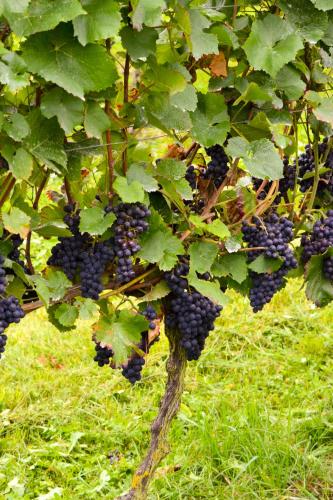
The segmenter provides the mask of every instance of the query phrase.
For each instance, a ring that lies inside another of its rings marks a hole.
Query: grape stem
[[[151,427],[151,438],[148,450],[144,459],[133,476],[131,488],[129,492],[117,498],[116,500],[142,500],[146,499],[149,485],[157,468],[161,462],[167,455],[170,449],[167,441],[167,437],[171,424],[179,409],[182,395],[184,388],[184,381],[187,363],[184,350],[180,345],[178,331],[166,328],[165,332],[169,342],[169,356],[166,369],[168,374],[165,391],[161,401],[158,414]]]

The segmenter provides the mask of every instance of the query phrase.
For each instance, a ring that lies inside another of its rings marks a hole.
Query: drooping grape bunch
[[[304,263],[308,262],[310,258],[314,255],[319,255],[323,254],[331,247],[333,247],[333,210],[329,210],[326,217],[322,217],[316,221],[313,227],[312,231],[310,235],[303,235],[301,241],[301,245],[303,249],[302,255],[302,259]]]
[[[173,271],[165,273],[165,277],[171,291],[170,299],[166,305],[166,315],[165,320],[168,327],[178,329],[181,337],[180,342],[185,351],[188,360],[195,360],[199,358],[202,351],[204,349],[205,341],[208,336],[210,331],[214,329],[214,322],[219,315],[222,309],[220,306],[216,305],[209,299],[190,287],[186,278],[189,271],[189,266],[185,263],[180,263]]]
[[[103,286],[101,280],[106,268],[109,263],[113,262],[115,255],[115,251],[113,247],[110,243],[110,241],[105,241],[103,242],[98,242],[88,249],[82,252],[80,259],[80,275],[82,296],[96,300],[98,300],[99,296],[103,289]]]
[[[24,316],[24,312],[21,307],[17,298],[13,296],[9,296],[8,298],[2,298],[0,301],[0,358],[5,349],[5,346],[7,341],[7,337],[4,333],[10,324],[15,323],[19,323]]]
[[[202,175],[204,179],[212,180],[215,187],[218,188],[222,184],[225,179],[229,169],[229,160],[222,146],[218,145],[214,145],[206,149],[207,153],[211,158],[211,160],[208,164],[207,168]]]
[[[257,273],[251,270],[250,275],[252,281],[252,285],[250,289],[250,302],[254,312],[258,312],[263,308],[265,304],[269,303],[274,295],[285,283],[285,277],[290,270],[297,267],[297,262],[293,252],[289,246],[289,244],[293,237],[293,223],[286,218],[273,214],[263,221],[256,217],[252,218],[252,224],[244,222],[242,226],[243,237],[244,241],[248,243],[249,247],[257,249],[247,252],[248,261],[252,262],[261,255],[275,259],[280,259],[282,263],[281,267],[277,270],[270,273]]]
[[[121,203],[114,208],[110,207],[105,211],[113,211],[117,217],[112,227],[115,233],[114,242],[114,249],[116,257],[116,280],[120,283],[126,283],[135,277],[132,258],[140,249],[138,242],[138,236],[149,228],[146,220],[150,215],[150,210],[144,205],[140,203]]]
[[[328,138],[326,137],[318,146],[318,151],[319,161],[323,161],[326,156],[326,160],[323,166],[329,170],[320,174],[320,178],[317,190],[318,194],[326,190],[332,194],[333,194],[333,150],[328,151]],[[314,152],[311,146],[307,145],[305,148],[305,152],[298,157],[300,181],[300,189],[302,193],[313,187],[314,176],[307,177],[306,174],[314,174],[315,168],[315,157]]]
[[[112,349],[107,346],[105,346],[98,342],[93,338],[93,340],[95,343],[95,348],[96,354],[93,361],[97,362],[98,366],[101,367],[109,365],[112,358],[114,354],[112,350]]]

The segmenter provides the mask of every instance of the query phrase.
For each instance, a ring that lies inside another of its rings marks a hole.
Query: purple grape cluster
[[[323,254],[331,247],[333,247],[333,210],[329,210],[326,217],[322,217],[316,221],[313,227],[311,235],[303,235],[301,241],[301,245],[303,249],[302,255],[302,259],[304,263],[308,262],[310,258],[314,255],[319,255]]]
[[[329,170],[320,175],[320,180],[317,192],[320,193],[326,190],[332,194],[333,194],[333,150],[327,152],[328,144],[328,138],[326,137],[318,146],[318,153],[320,162],[326,154],[327,156],[324,166]],[[313,186],[314,179],[313,175],[307,178],[304,178],[306,174],[314,173],[315,169],[315,161],[314,152],[310,144],[305,147],[305,152],[299,156],[298,160],[299,164],[300,184],[300,188],[301,192],[305,192]]]
[[[113,353],[112,349],[100,343],[93,339],[95,343],[95,348],[96,354],[93,361],[97,362],[98,366],[101,367],[108,365],[109,365],[114,353]]]
[[[13,296],[9,296],[8,298],[2,298],[0,301],[0,358],[5,349],[5,346],[7,341],[7,337],[4,332],[10,324],[15,323],[19,323],[24,316],[24,312],[21,307],[17,298]]]
[[[282,260],[282,265],[278,270],[271,273],[257,273],[253,271],[250,272],[252,283],[250,290],[250,302],[254,312],[258,312],[263,308],[265,304],[269,303],[274,295],[285,283],[285,277],[290,270],[297,267],[297,261],[289,245],[293,237],[293,223],[284,217],[280,217],[275,214],[273,214],[263,221],[256,217],[252,218],[252,225],[245,221],[242,226],[243,238],[250,246],[257,249],[248,252],[248,261],[252,262],[261,255],[274,259],[278,258]]]
[[[165,278],[172,292],[168,297],[168,301],[166,305],[166,326],[170,328],[175,328],[179,331],[181,338],[180,342],[185,351],[188,360],[195,360],[199,358],[202,351],[204,349],[205,341],[208,336],[210,331],[214,329],[214,322],[219,315],[222,309],[220,306],[216,305],[209,299],[190,287],[186,278],[189,271],[189,267],[187,263],[180,263],[173,271],[165,273]]]
[[[193,191],[194,190],[197,188],[198,176],[196,173],[197,172],[197,168],[193,165],[189,165],[187,169],[185,174],[185,178],[188,182]]]
[[[219,145],[214,145],[206,149],[207,154],[211,157],[211,161],[209,162],[205,171],[202,175],[204,179],[213,181],[215,187],[218,188],[222,184],[226,177],[227,173],[229,169],[229,161],[228,157],[225,152],[223,147]]]
[[[81,290],[82,296],[96,300],[99,300],[99,294],[103,291],[103,286],[101,280],[106,268],[108,264],[114,260],[115,256],[115,252],[113,246],[111,246],[109,241],[95,243],[95,245],[80,254],[80,272]]]
[[[117,217],[112,227],[115,233],[114,242],[114,248],[116,259],[116,280],[120,283],[126,283],[132,280],[135,276],[133,265],[132,257],[140,250],[140,246],[137,241],[139,235],[148,229],[148,223],[146,220],[150,215],[150,210],[144,205],[140,203],[121,203],[114,208],[108,207],[105,211],[113,211]]]

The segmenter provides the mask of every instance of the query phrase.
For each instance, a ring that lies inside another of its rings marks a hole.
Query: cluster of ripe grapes
[[[166,326],[177,329],[180,334],[180,342],[185,351],[188,360],[195,360],[199,358],[202,351],[204,349],[205,341],[208,336],[210,331],[214,329],[214,322],[219,315],[222,309],[220,306],[216,305],[209,299],[191,288],[186,277],[189,271],[189,267],[187,263],[180,263],[173,271],[165,273],[165,278],[171,290],[165,318]]]
[[[282,262],[281,268],[271,273],[257,273],[253,271],[250,272],[252,283],[250,290],[250,302],[254,312],[258,312],[263,308],[265,304],[269,303],[276,292],[284,285],[285,277],[290,270],[297,267],[297,261],[289,245],[293,237],[293,224],[289,219],[273,214],[263,221],[256,217],[252,218],[252,223],[244,222],[242,226],[243,237],[244,241],[248,243],[249,247],[258,249],[248,252],[248,261],[252,262],[261,255],[275,259],[279,258]]]
[[[134,278],[135,274],[133,267],[132,257],[140,248],[137,239],[139,234],[147,230],[148,224],[145,219],[150,215],[150,211],[141,203],[128,204],[122,203],[114,207],[106,207],[106,213],[113,211],[117,217],[112,227],[114,237],[98,242],[94,241],[89,234],[80,232],[79,228],[80,220],[80,213],[71,203],[65,206],[66,213],[64,220],[72,233],[72,237],[61,237],[58,242],[52,249],[52,254],[47,264],[62,268],[68,278],[72,281],[79,273],[82,296],[98,300],[100,292],[103,290],[102,277],[109,265],[116,263],[116,279],[118,283],[125,283]]]
[[[301,240],[302,252],[302,259],[304,263],[308,262],[312,256],[325,254],[329,248],[333,248],[333,210],[328,210],[326,217],[322,217],[316,221],[310,235],[303,235]],[[324,275],[328,280],[333,281],[333,258],[329,256],[328,257],[324,257],[323,268]]]
[[[333,150],[328,151],[328,138],[326,137],[318,146],[318,151],[319,161],[323,161],[326,156],[326,158],[323,166],[327,169],[325,172],[320,175],[320,181],[318,187],[318,193],[321,193],[326,190],[331,194],[333,194]],[[312,187],[314,180],[314,176],[303,178],[308,174],[314,173],[315,167],[315,157],[314,152],[311,146],[307,145],[304,153],[299,156],[298,160],[299,164],[300,184],[300,188],[301,192],[305,192]]]
[[[122,366],[122,375],[132,384],[134,384],[141,379],[141,375],[142,369],[145,363],[145,358],[133,349],[133,352],[127,363]],[[110,364],[114,354],[111,347],[103,345],[94,340],[96,353],[94,359],[98,364],[98,366],[102,367]],[[158,340],[157,336],[151,343],[149,339],[149,331],[147,330],[141,334],[141,340],[137,346],[139,350],[147,355],[152,345]],[[149,321],[149,330],[155,330],[156,326],[155,320],[157,319],[157,314],[154,308],[149,304],[141,314]]]
[[[10,324],[14,323],[18,323],[24,316],[24,312],[21,307],[17,298],[13,296],[3,297],[3,295],[6,291],[7,284],[5,268],[3,267],[4,263],[4,258],[0,255],[0,321],[0,359],[2,354],[5,350],[6,343],[7,341],[7,337],[4,332]]]

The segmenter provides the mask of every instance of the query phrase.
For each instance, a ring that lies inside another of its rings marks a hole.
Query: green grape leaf
[[[79,98],[69,94],[60,88],[55,88],[43,95],[40,108],[43,115],[47,118],[57,117],[59,124],[66,134],[70,134],[75,126],[82,124],[84,104]]]
[[[15,92],[28,85],[29,83],[29,75],[27,72],[27,68],[25,63],[21,57],[15,53],[7,53],[2,57],[2,61],[0,61],[0,83],[7,85],[12,92]]]
[[[152,192],[158,190],[158,183],[151,173],[150,169],[142,165],[133,163],[130,166],[127,172],[127,178],[130,184],[134,181],[140,182],[146,192]]]
[[[30,134],[24,139],[23,144],[36,159],[47,165],[52,170],[59,172],[58,164],[59,166],[66,167],[67,161],[67,157],[64,150],[64,134],[55,118],[49,119],[44,118],[38,108],[28,113],[27,120],[30,127]]]
[[[61,332],[67,332],[72,331],[75,327],[76,329],[75,322],[70,326],[66,326],[62,323],[60,322],[56,316],[58,309],[60,306],[57,304],[51,306],[47,308],[48,320]],[[67,312],[62,309],[58,314],[58,315],[62,315],[60,314],[65,312],[64,317],[66,323],[66,313]],[[69,311],[68,319],[70,319],[70,315],[72,314],[73,318],[75,313],[72,313]],[[63,304],[66,305],[68,304]]]
[[[333,285],[330,281],[325,278],[323,271],[323,261],[324,257],[321,255],[319,256],[313,256],[309,262],[306,266],[306,294],[307,298],[313,302],[318,306],[323,306],[328,304],[333,298]]]
[[[200,279],[192,272],[188,276],[188,281],[190,285],[194,287],[197,291],[214,302],[222,306],[226,305],[228,303],[228,299],[225,294],[221,291],[219,281],[208,281]]]
[[[207,147],[217,144],[223,144],[230,129],[230,122],[224,98],[222,95],[214,94],[198,94],[198,109],[190,114],[193,123],[192,134],[195,139],[204,146]]]
[[[332,0],[311,0],[317,9],[325,11],[333,9],[332,4]]]
[[[86,104],[84,120],[84,126],[88,137],[102,138],[102,134],[110,127],[110,119],[98,103],[90,101]]]
[[[164,222],[161,216],[154,212],[149,219],[149,229],[141,236],[140,241],[141,250],[138,252],[138,256],[150,263],[157,263],[160,269],[164,271],[172,269],[178,261],[178,255],[184,254],[184,249],[180,240],[174,235],[173,235],[171,230]]]
[[[54,30],[44,33],[32,35],[24,44],[22,56],[30,71],[38,74],[45,79],[57,84],[68,92],[83,99],[86,92],[102,90],[113,85],[117,77],[117,73],[114,61],[101,46],[94,44],[89,44],[83,48],[73,37],[71,27],[67,25],[61,25]]]
[[[3,15],[7,16],[12,13],[19,14],[23,13],[28,6],[30,0],[0,0],[0,15],[5,14]]]
[[[212,222],[208,224],[203,221],[200,216],[195,215],[191,215],[189,219],[191,223],[197,228],[201,229],[204,231],[219,237],[222,241],[223,240],[230,236],[230,232],[227,226],[223,222],[218,219],[216,219]]]
[[[268,178],[270,180],[275,180],[283,177],[283,163],[272,143],[272,142],[267,139],[260,139],[249,143],[246,139],[239,137],[229,139],[226,149],[227,152],[230,156],[242,158],[248,172],[253,176],[262,179]]]
[[[67,226],[61,218],[57,220],[51,220],[45,223],[41,224],[36,227],[34,227],[34,231],[43,237],[48,238],[53,236],[62,237],[68,237],[72,235]]]
[[[157,163],[156,168],[156,175],[167,178],[169,180],[178,180],[184,178],[187,169],[186,164],[178,160],[172,159],[162,159]]]
[[[175,106],[171,105],[169,95],[162,93],[152,93],[144,103],[148,118],[151,125],[155,126],[168,133],[170,129],[181,130],[189,130],[192,125],[190,118],[189,113],[180,109]]]
[[[20,141],[29,134],[30,129],[27,121],[25,117],[19,113],[15,113],[8,116],[6,121],[4,123],[3,128],[7,133],[10,137],[16,141]]]
[[[58,306],[57,305],[54,315],[60,324],[66,327],[73,327],[78,317],[78,311],[76,307],[72,305],[63,303]]]
[[[255,272],[259,274],[265,273],[269,273],[270,274],[276,271],[280,268],[283,263],[282,259],[277,259],[269,258],[264,255],[259,255],[254,261],[249,264],[248,263],[248,268]]]
[[[196,89],[192,85],[188,84],[185,89],[177,93],[173,94],[170,98],[170,104],[182,110],[187,111],[195,111],[197,106],[198,98],[197,99]]]
[[[53,300],[58,301],[62,299],[70,286],[71,286],[71,282],[63,272],[61,271],[50,268],[48,268],[46,274],[46,280],[50,295],[50,298]]]
[[[31,155],[23,148],[18,148],[13,155],[9,162],[10,169],[16,179],[21,180],[28,180],[32,172],[33,166],[33,159]]]
[[[138,303],[145,302],[150,302],[161,299],[165,297],[170,293],[170,289],[167,284],[165,280],[162,280],[154,286],[153,285],[152,289],[143,296],[138,299],[137,300]]]
[[[24,12],[19,15],[15,12],[6,12],[6,16],[13,31],[20,36],[28,36],[38,32],[47,31],[56,27],[59,23],[69,21],[73,19],[84,12],[78,0],[58,0],[54,1],[46,0],[30,0]],[[18,0],[12,0],[14,4]]]
[[[250,82],[246,89],[237,99],[234,104],[236,107],[242,101],[246,102],[263,103],[272,101],[272,97],[266,90],[261,87],[255,82]]]
[[[154,0],[153,2],[150,0],[135,0],[131,2],[133,10],[132,17],[132,22],[135,29],[141,30],[143,24],[148,26],[152,26],[160,24],[161,15],[166,6],[165,0]]]
[[[156,30],[152,28],[145,27],[140,31],[135,30],[128,26],[127,26],[122,29],[120,33],[122,41],[123,46],[128,52],[131,58],[135,61],[139,59],[147,58],[150,55],[154,55],[156,51],[156,42],[158,38],[158,34]]]
[[[149,323],[142,315],[134,313],[128,310],[122,310],[117,314],[115,314],[110,317],[106,315],[101,316],[99,321],[95,324],[94,329],[97,341],[111,346],[114,354],[113,359],[117,366],[118,366],[126,362],[133,350],[133,346],[139,343],[141,339],[141,333],[148,329]]]
[[[190,267],[192,272],[197,272],[203,274],[208,271],[210,271],[212,265],[218,253],[219,249],[217,244],[209,242],[202,241],[191,244],[189,248],[190,262]]]
[[[36,292],[37,293],[39,298],[43,303],[45,307],[48,307],[50,302],[51,295],[49,287],[46,279],[39,275],[34,275],[30,277],[30,278]]]
[[[10,233],[19,234],[22,238],[26,238],[26,237],[30,230],[30,226],[31,218],[23,211],[16,207],[12,207],[10,213],[3,213],[2,216],[4,226]]]
[[[283,91],[289,99],[296,100],[300,98],[303,95],[306,88],[306,83],[302,80],[299,72],[291,66],[286,65],[279,71],[276,77],[276,83],[277,87]]]
[[[313,112],[317,119],[321,121],[329,123],[333,126],[333,101],[331,97],[323,97],[320,102],[318,106],[319,107],[314,108]]]
[[[97,303],[93,300],[89,298],[78,297],[75,301],[74,304],[78,311],[79,316],[79,320],[85,321],[90,320],[93,318],[95,318],[99,311],[99,307]]]
[[[144,79],[147,81],[147,85],[151,85],[153,82],[155,87],[163,92],[167,92],[171,96],[178,93],[183,91],[186,87],[188,79],[190,75],[186,71],[183,71],[181,66],[171,65],[170,64],[164,65],[158,65],[151,63],[148,68],[144,75]]]
[[[128,203],[143,202],[145,193],[143,187],[139,181],[135,180],[131,183],[126,177],[122,177],[118,176],[115,180],[113,186],[115,191],[119,195],[123,202]]]
[[[80,230],[82,233],[86,232],[92,235],[102,235],[105,231],[111,227],[116,218],[115,214],[111,213],[105,214],[105,212],[102,208],[96,207],[92,207],[81,210],[80,215]]]
[[[208,33],[203,31],[210,26],[210,22],[198,9],[194,9],[189,12],[191,26],[191,30],[190,39],[192,48],[192,52],[195,59],[199,59],[202,55],[207,54],[218,54],[218,40],[216,35],[212,33]]]
[[[191,187],[186,179],[172,180],[168,180],[164,178],[159,178],[159,182],[162,187],[164,192],[170,200],[176,204],[180,210],[184,211],[184,205],[183,200],[193,200],[193,193]]]
[[[80,42],[84,47],[88,43],[116,36],[119,30],[121,21],[121,15],[119,6],[115,0],[81,0],[82,6],[87,14],[80,15],[73,20],[74,32]]]
[[[279,70],[286,64],[295,58],[297,53],[303,46],[302,41],[299,35],[293,33],[293,28],[284,20],[272,14],[268,14],[262,19],[256,19],[253,23],[250,35],[243,46],[250,63],[255,69],[266,71],[270,76],[275,77]]]
[[[311,43],[315,43],[320,40],[326,31],[328,24],[328,18],[326,14],[316,9],[310,0],[293,0],[291,4],[288,0],[280,0],[279,3],[284,12],[286,20],[292,25],[294,30],[302,36],[306,40]]]
[[[247,277],[248,273],[247,260],[245,255],[240,253],[232,253],[234,254],[229,254],[219,257],[217,261],[213,265],[211,271],[212,274],[217,277],[224,277],[229,276],[238,283],[244,282]]]

